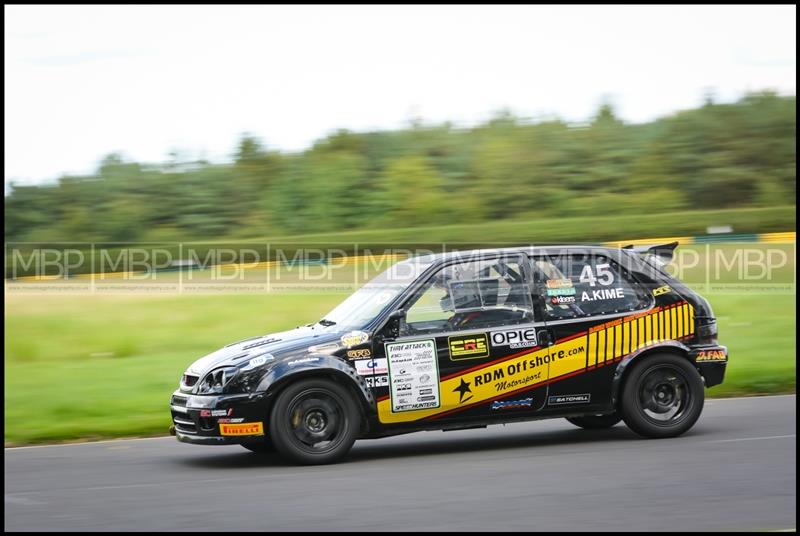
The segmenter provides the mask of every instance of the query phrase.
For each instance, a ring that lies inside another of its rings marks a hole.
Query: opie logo
[[[590,394],[572,394],[570,395],[560,395],[550,396],[548,399],[548,405],[571,404],[590,403]]]
[[[487,357],[489,353],[486,334],[478,334],[472,335],[453,337],[448,337],[448,343],[450,352],[451,360],[472,359],[474,358]]]
[[[492,346],[508,346],[511,348],[518,348],[536,346],[536,332],[534,328],[518,329],[490,332]]]

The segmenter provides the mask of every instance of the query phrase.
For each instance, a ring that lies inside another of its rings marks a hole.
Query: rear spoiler
[[[674,256],[674,252],[679,244],[678,240],[670,243],[651,246],[643,246],[635,247],[632,243],[621,248],[643,255],[644,260],[657,267],[662,268],[670,263]]]

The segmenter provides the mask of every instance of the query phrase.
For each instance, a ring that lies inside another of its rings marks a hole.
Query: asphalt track
[[[587,531],[784,530],[796,527],[796,397],[792,395],[707,401],[703,415],[692,430],[678,439],[640,440],[621,423],[608,431],[583,431],[560,419],[453,432],[426,432],[377,440],[358,441],[344,464],[301,468],[285,464],[276,456],[260,457],[237,446],[216,447],[179,444],[174,438],[141,439],[5,450],[5,527],[6,531],[193,530],[323,531],[352,530],[412,531],[431,530]]]

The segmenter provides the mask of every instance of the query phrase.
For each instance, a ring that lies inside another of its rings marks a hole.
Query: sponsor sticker
[[[388,375],[384,375],[374,376],[369,376],[364,378],[367,386],[371,388],[384,387],[388,387],[389,383]]]
[[[532,347],[537,345],[535,328],[522,328],[490,332],[490,339],[493,347],[508,346],[513,349],[514,348]]]
[[[270,354],[266,354],[264,355],[255,357],[250,360],[247,366],[242,369],[244,371],[249,370],[255,368],[264,364],[269,360],[273,360],[275,358]]]
[[[547,296],[567,296],[576,294],[576,290],[573,286],[569,288],[565,288],[547,289]]]
[[[359,349],[357,350],[349,350],[346,354],[349,359],[354,359],[367,358],[371,357],[371,349]]]
[[[569,395],[556,395],[548,397],[548,405],[571,404],[590,403],[591,394],[571,394]]]
[[[696,361],[724,361],[728,359],[725,352],[721,350],[702,350],[697,354]]]
[[[667,293],[671,291],[671,287],[668,285],[664,285],[664,286],[657,288],[653,290],[653,295],[654,297]]]
[[[341,343],[348,348],[362,344],[367,342],[369,338],[369,334],[361,331],[352,331],[340,337]]]
[[[331,343],[320,345],[313,345],[308,347],[308,352],[313,353],[330,354],[335,352],[341,348],[338,343],[334,342],[335,343]]]
[[[593,301],[613,299],[624,299],[624,293],[623,289],[618,287],[619,288],[610,288],[587,291],[583,291],[581,297],[581,301]]]
[[[244,418],[219,418],[217,423],[227,423],[225,424],[234,423],[240,423],[244,421]]]
[[[503,401],[493,401],[491,405],[491,409],[494,410],[521,409],[531,407],[533,402],[533,398],[524,398],[526,399]]]
[[[569,279],[549,279],[546,283],[547,289],[560,289],[573,287],[573,282]]]
[[[359,375],[387,374],[388,370],[387,358],[377,358],[375,359],[358,360],[353,362]]]
[[[224,409],[212,410],[204,409],[200,411],[200,417],[230,417],[233,413],[233,407],[228,409]]]
[[[448,337],[448,343],[451,360],[455,361],[459,360],[486,357],[489,355],[489,351],[487,342],[487,338],[485,334],[477,334],[473,335]]]
[[[319,360],[319,358],[315,357],[311,357],[309,358],[304,358],[291,361],[290,361],[286,364],[291,365],[296,365],[305,363],[314,362]]]
[[[263,422],[255,422],[253,423],[230,424],[224,423],[219,424],[221,436],[235,436],[258,435],[263,435]]]
[[[399,412],[440,407],[439,379],[437,361],[437,353],[435,340],[421,340],[416,341],[397,343],[389,343],[385,345],[391,379],[390,392],[391,412]]]
[[[575,296],[553,296],[550,300],[553,305],[565,304],[574,303],[576,302]]]

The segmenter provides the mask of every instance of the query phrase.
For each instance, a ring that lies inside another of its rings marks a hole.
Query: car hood
[[[226,346],[197,360],[187,369],[186,373],[202,377],[209,371],[218,367],[237,366],[247,363],[251,359],[259,355],[270,354],[277,360],[293,355],[293,351],[338,340],[341,336],[342,332],[317,325],[299,327],[291,330],[246,339]]]

